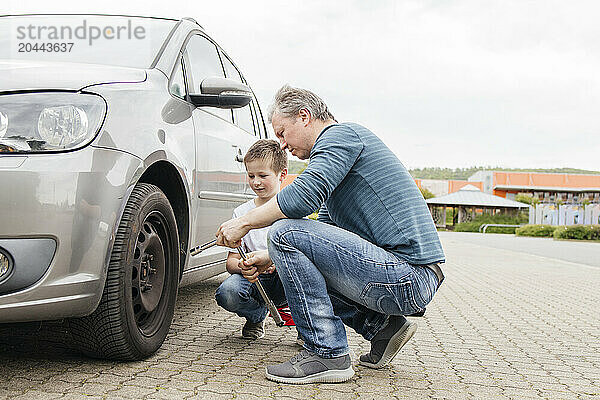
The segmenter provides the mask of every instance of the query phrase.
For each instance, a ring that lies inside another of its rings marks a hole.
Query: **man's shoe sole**
[[[359,362],[360,364],[373,369],[379,369],[387,366],[400,350],[413,336],[417,329],[417,324],[408,322],[409,326],[404,330],[399,330],[396,334],[391,337],[389,342],[384,351],[384,353],[380,360],[376,363],[371,363],[361,360]]]
[[[246,340],[257,340],[262,338],[265,337],[265,332],[264,332],[258,336],[246,336],[242,335],[241,337]]]
[[[249,340],[257,340],[262,338],[265,337],[265,332],[264,330],[257,336],[244,335],[242,332],[242,339]]]
[[[347,381],[353,377],[355,372],[351,366],[344,370],[329,370],[298,378],[288,377],[283,377],[270,374],[265,368],[266,378],[273,381],[282,383],[297,384],[322,383],[339,383]]]

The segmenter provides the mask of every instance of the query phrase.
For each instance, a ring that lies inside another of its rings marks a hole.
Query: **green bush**
[[[425,188],[419,188],[419,189],[421,192],[424,199],[428,199],[436,197],[435,196],[432,192]]]
[[[555,239],[564,239],[587,240],[600,240],[600,226],[596,225],[574,225],[570,226],[560,226],[556,228],[553,235]]]
[[[550,225],[527,225],[517,228],[515,232],[517,236],[522,236],[543,237],[552,237],[554,232],[557,227]]]
[[[454,230],[458,232],[479,232],[479,227],[483,224],[502,224],[515,225],[527,222],[528,216],[524,214],[515,217],[502,214],[492,215],[484,215],[486,214],[475,217],[473,221],[470,222],[460,223],[456,225]],[[508,233],[510,234],[515,233],[515,228],[503,227],[490,227],[486,229],[486,233]]]
[[[530,205],[531,205],[533,200],[533,196],[524,194],[517,194],[514,200],[518,202],[524,203]]]

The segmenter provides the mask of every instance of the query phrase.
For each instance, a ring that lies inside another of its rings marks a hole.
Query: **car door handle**
[[[235,158],[235,161],[242,163],[244,162],[244,157],[242,153],[242,150],[238,148],[238,153]]]

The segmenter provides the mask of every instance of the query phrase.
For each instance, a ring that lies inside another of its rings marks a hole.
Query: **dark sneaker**
[[[246,339],[253,340],[259,339],[265,336],[265,330],[264,328],[265,320],[257,323],[253,323],[247,320],[245,324],[242,329],[242,337]]]
[[[271,365],[266,368],[266,378],[273,381],[284,383],[298,384],[317,383],[333,383],[344,382],[352,378],[354,373],[351,363],[351,359],[349,355],[332,358],[323,358],[306,350],[303,350],[288,361],[277,365]]]
[[[417,327],[416,323],[410,322],[404,317],[389,316],[388,325],[378,333],[375,336],[371,341],[371,349],[369,353],[360,356],[360,364],[372,368],[379,369],[389,364],[399,351],[410,339],[416,331]]]

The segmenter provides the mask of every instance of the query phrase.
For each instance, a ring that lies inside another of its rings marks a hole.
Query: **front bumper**
[[[0,280],[0,322],[13,322],[55,319],[88,315],[96,308],[102,294],[106,273],[107,259],[129,184],[142,163],[139,159],[127,153],[89,146],[81,150],[67,153],[0,156],[0,247],[11,254],[14,263],[10,277]]]

